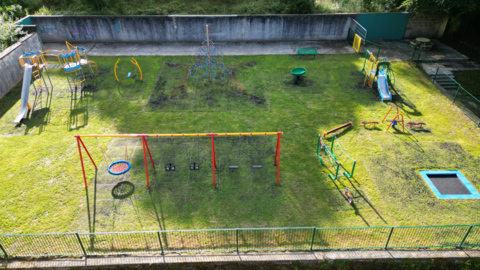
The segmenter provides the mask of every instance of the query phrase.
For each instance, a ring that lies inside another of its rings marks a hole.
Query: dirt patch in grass
[[[178,67],[182,64],[169,62],[165,64],[167,65],[167,66],[172,68],[177,67]]]

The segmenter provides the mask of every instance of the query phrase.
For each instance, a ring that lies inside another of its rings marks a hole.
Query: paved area
[[[298,47],[316,47],[318,54],[351,54],[356,53],[346,41],[312,41],[310,42],[278,42],[274,43],[256,42],[226,43],[216,42],[217,47],[226,55],[273,55],[296,54]],[[76,46],[82,46],[88,50],[88,54],[94,56],[138,56],[161,55],[194,55],[200,47],[201,42],[196,43],[84,43],[75,43]],[[66,50],[65,43],[43,43],[44,50]]]
[[[344,41],[314,41],[292,42],[253,42],[227,43],[217,42],[216,44],[221,51],[227,55],[275,55],[296,54],[299,47],[316,47],[318,54],[354,54],[355,52],[345,39]],[[202,43],[196,43],[74,43],[78,46],[82,46],[87,49],[89,55],[96,56],[138,56],[161,55],[194,55]],[[403,40],[385,41],[379,40],[374,43],[380,45],[380,57],[386,57],[392,61],[404,61],[412,59],[413,49],[410,45],[409,40]],[[422,52],[422,55],[426,56],[435,61],[466,61],[468,58],[455,50],[433,39],[435,45],[433,50]],[[65,43],[43,43],[44,50],[66,50]],[[360,49],[364,52],[367,49],[377,55],[379,46],[368,43]]]
[[[161,255],[139,256],[84,258],[71,259],[66,258],[47,260],[35,260],[23,261],[19,260],[3,261],[0,264],[0,269],[48,268],[90,267],[121,265],[138,265],[161,264],[190,263],[219,263],[260,262],[270,261],[268,262],[286,263],[295,261],[306,262],[318,262],[328,260],[397,260],[416,259],[421,260],[442,259],[463,260],[480,257],[480,250],[379,250],[375,251],[363,250],[356,251],[327,251],[305,252],[287,252],[265,253],[248,252],[244,253],[232,253],[214,254],[210,253],[202,254],[175,254]]]

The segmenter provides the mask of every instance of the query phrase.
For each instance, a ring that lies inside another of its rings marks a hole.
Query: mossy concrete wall
[[[201,16],[179,16],[175,15],[167,16],[30,16],[32,22],[36,27],[43,42],[63,42],[67,41],[98,42],[197,42],[204,38],[204,27],[209,24],[214,41],[221,42],[260,41],[265,42],[288,41],[327,40],[346,40],[352,17],[357,18],[359,14],[320,14],[318,15],[272,15],[250,16],[225,15]]]
[[[23,70],[19,62],[19,58],[22,54],[34,51],[41,51],[43,46],[42,41],[36,33],[32,33],[24,37],[18,42],[7,48],[7,49],[0,53],[0,99],[18,83],[23,79]]]
[[[412,39],[418,37],[437,38],[441,38],[444,34],[449,17],[448,15],[440,14],[417,15],[411,14],[408,21],[405,32],[404,39]]]

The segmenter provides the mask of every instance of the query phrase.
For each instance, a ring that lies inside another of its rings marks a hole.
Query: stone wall
[[[348,28],[351,22],[350,17],[357,18],[359,14],[317,14],[315,15],[271,15],[249,16],[226,15],[198,16],[74,16],[30,16],[32,23],[37,26],[37,30],[43,42],[120,42],[196,42],[203,39],[205,25],[209,25],[214,40],[218,42],[260,41],[264,42],[285,41],[330,40],[346,40],[348,32]]]
[[[11,46],[4,51],[0,53],[0,99],[17,84],[23,79],[23,70],[20,65],[19,58],[22,54],[34,51],[41,51],[43,46],[42,41],[36,33],[31,33],[33,34],[29,34],[16,43]]]
[[[436,38],[440,38],[443,36],[448,20],[448,15],[417,15],[411,14],[408,21],[405,32],[404,39],[411,39],[419,37]]]

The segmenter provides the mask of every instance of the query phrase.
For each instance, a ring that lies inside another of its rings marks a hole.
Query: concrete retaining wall
[[[32,23],[37,26],[38,32],[43,42],[63,42],[67,41],[100,42],[197,42],[204,38],[204,28],[207,23],[210,27],[213,39],[218,42],[261,41],[295,41],[318,40],[346,40],[348,32],[348,28],[351,22],[350,17],[357,18],[359,14],[321,14],[319,15],[278,15],[244,16],[231,15],[221,16],[91,16],[30,16]]]
[[[411,14],[408,21],[405,32],[404,39],[410,39],[418,37],[436,38],[440,38],[443,36],[449,18],[448,15],[417,15]]]
[[[20,65],[18,58],[23,54],[29,52],[42,50],[43,45],[41,40],[36,33],[33,33],[28,35],[23,38],[18,42],[8,48],[4,51],[0,53],[0,99],[18,83],[23,79],[23,70]]]

